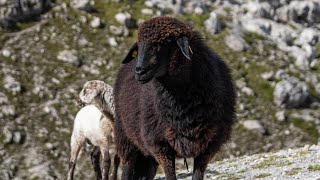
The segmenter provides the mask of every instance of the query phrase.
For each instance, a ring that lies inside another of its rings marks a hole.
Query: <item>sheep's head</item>
[[[125,59],[123,60],[123,64],[127,63],[134,59],[137,59],[137,62],[135,70],[136,74],[135,76],[138,81],[142,83],[146,83],[155,78],[163,76],[167,74],[169,65],[171,60],[173,56],[179,53],[179,60],[184,61],[191,61],[191,56],[192,52],[188,42],[188,38],[192,31],[191,27],[180,21],[174,18],[170,17],[156,17],[145,22],[139,27],[138,36],[138,40],[131,48]]]
[[[105,83],[102,81],[97,80],[94,80],[86,82],[84,86],[79,95],[79,99],[83,102],[82,103],[87,105],[89,104],[92,104],[95,98],[96,98],[104,92],[106,88],[106,83]]]

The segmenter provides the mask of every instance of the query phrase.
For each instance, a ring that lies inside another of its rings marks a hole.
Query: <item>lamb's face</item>
[[[105,85],[105,83],[103,81],[93,80],[94,81],[90,81],[86,82],[84,86],[79,95],[80,100],[85,104],[91,104],[93,102],[94,98],[98,97],[104,89]]]
[[[123,62],[124,63],[128,63],[132,59],[136,58],[137,60],[135,71],[136,74],[135,77],[141,84],[146,83],[155,78],[163,76],[167,74],[169,63],[172,55],[174,51],[180,49],[182,54],[183,59],[191,60],[189,50],[189,46],[188,41],[186,37],[182,37],[177,39],[169,39],[162,43],[151,43],[143,41],[134,44],[129,53]]]

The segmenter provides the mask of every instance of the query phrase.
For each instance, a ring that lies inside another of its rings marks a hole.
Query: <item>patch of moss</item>
[[[293,125],[299,128],[306,133],[308,133],[314,142],[314,143],[318,143],[317,142],[319,138],[319,134],[314,123],[310,122],[307,122],[301,119],[297,118],[293,118],[292,121]]]
[[[309,84],[308,87],[309,87],[309,91],[312,97],[316,98],[316,99],[320,100],[320,93],[318,93],[313,85]],[[320,66],[320,63],[319,64]]]
[[[301,171],[302,168],[293,168],[289,171],[286,171],[285,174],[289,176],[291,176],[297,174]]]
[[[310,165],[308,168],[309,171],[320,171],[320,165]]]
[[[248,170],[249,169],[244,169],[239,171],[236,173],[241,173],[239,174],[247,172]]]
[[[292,164],[292,162],[287,161],[283,160],[285,161],[277,161],[278,157],[271,157],[271,158],[264,161],[260,163],[253,166],[252,168],[257,169],[261,169],[270,167],[274,166],[276,167],[280,167],[287,166]]]
[[[221,176],[219,176],[219,179],[222,179],[235,180],[243,179],[243,177],[237,176],[233,174],[224,174]]]
[[[263,174],[256,175],[253,177],[257,179],[264,178],[272,175],[269,173],[261,173]]]

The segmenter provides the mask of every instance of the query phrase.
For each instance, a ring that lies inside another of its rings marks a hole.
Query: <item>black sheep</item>
[[[229,140],[233,125],[235,121],[235,112],[236,96],[229,68],[205,43],[201,35],[186,24],[172,17],[158,17],[145,21],[139,28],[137,41],[133,46],[124,60],[124,64],[119,70],[114,88],[116,121],[115,126],[115,135],[116,147],[123,164],[122,179],[153,179],[159,163],[163,168],[167,180],[176,179],[175,168],[175,157],[182,158],[194,158],[193,179],[203,179],[205,169],[208,163],[226,141]]]

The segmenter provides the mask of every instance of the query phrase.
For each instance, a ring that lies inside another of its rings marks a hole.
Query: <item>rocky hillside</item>
[[[274,153],[268,153],[258,154],[250,156],[244,156],[239,158],[235,158],[225,159],[212,164],[209,164],[206,172],[205,179],[224,180],[231,180],[242,179],[246,180],[259,179],[265,179],[269,180],[280,179],[284,179],[315,180],[320,178],[320,163],[319,159],[320,153],[320,146],[312,145],[312,146],[306,144],[303,148],[295,149],[282,150]],[[191,178],[191,173],[186,170],[181,170],[179,174],[177,175],[179,180],[186,180]],[[162,176],[160,174],[157,180],[162,180],[166,179]]]
[[[177,17],[187,22],[203,34],[205,41],[231,66],[238,93],[238,104],[237,108],[238,122],[234,129],[232,140],[216,158],[216,160],[284,149],[302,147],[306,144],[315,144],[319,141],[320,125],[320,5],[319,0],[259,0],[255,1],[245,0],[178,0],[132,0],[126,1],[114,0],[0,0],[0,177],[4,179],[64,179],[67,171],[69,151],[69,144],[74,116],[79,109],[76,104],[77,95],[85,82],[92,79],[99,79],[112,84],[116,73],[122,59],[134,41],[139,23],[154,16],[169,15]],[[88,160],[82,166],[82,170],[77,172],[77,177],[83,179],[93,178],[92,168]],[[245,178],[250,175],[242,174]]]

